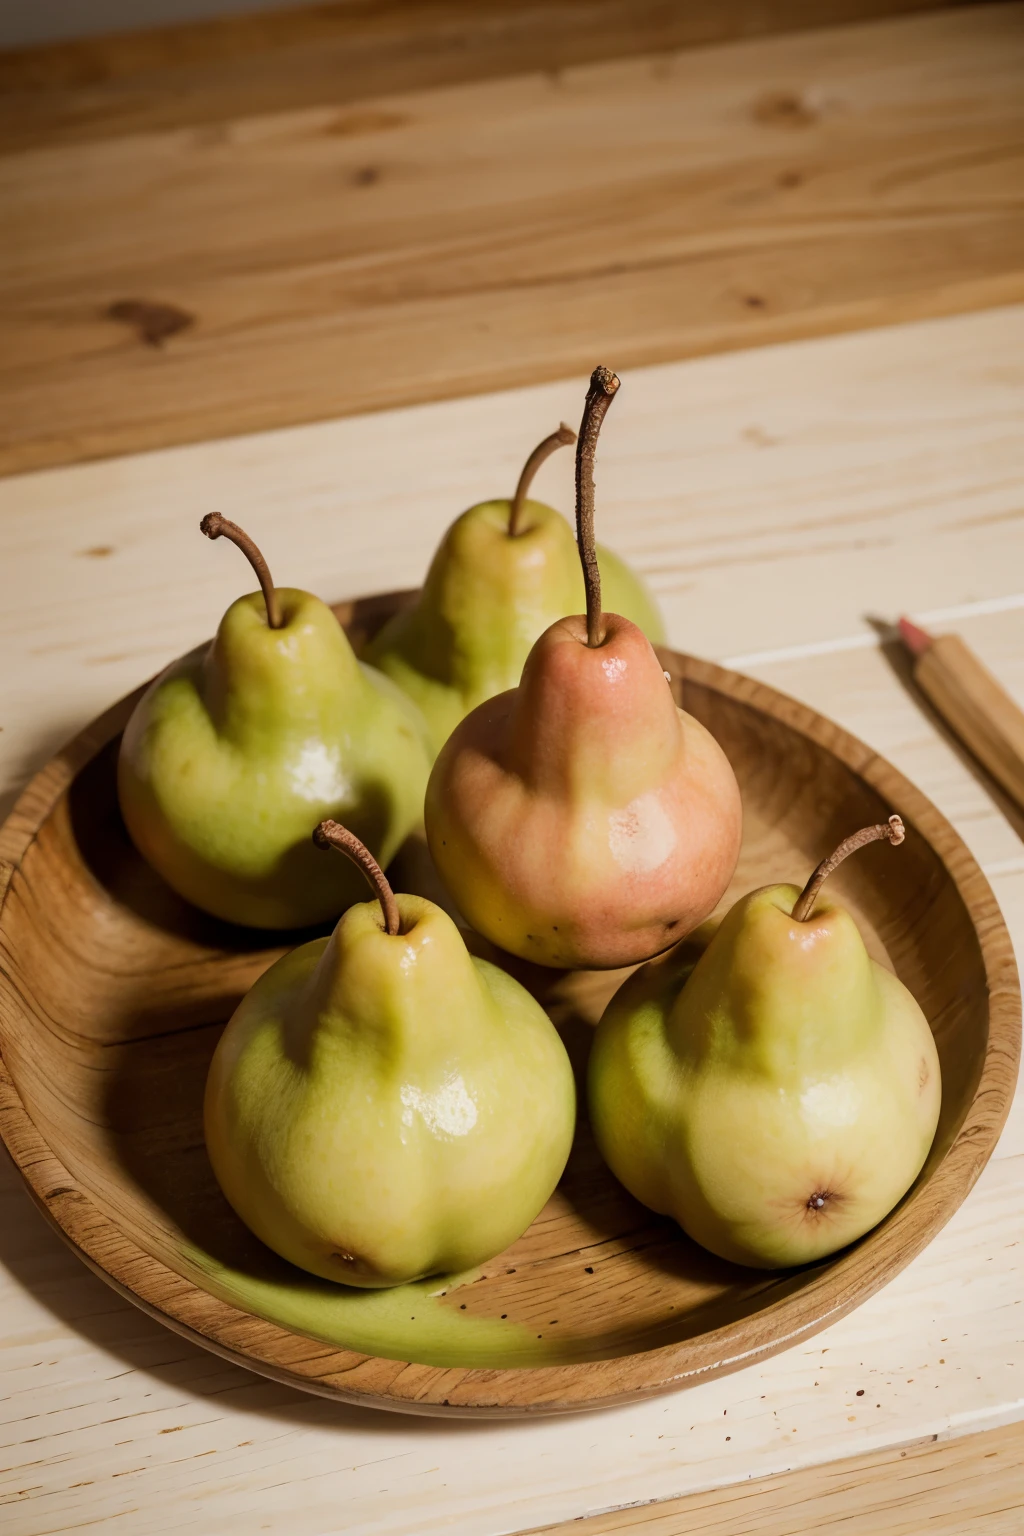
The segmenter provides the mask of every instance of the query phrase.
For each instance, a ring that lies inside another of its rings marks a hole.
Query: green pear
[[[260,928],[295,928],[331,919],[360,895],[359,875],[341,862],[320,859],[309,841],[309,825],[328,815],[344,815],[385,866],[421,820],[429,757],[423,722],[414,706],[388,679],[357,660],[331,609],[306,591],[274,587],[261,554],[237,526],[214,514],[201,525],[209,537],[227,536],[250,557],[264,592],[242,596],[225,612],[215,639],[172,664],[145,692],[125,729],[118,764],[118,793],[126,826],[140,853],[182,897],[219,918]]]
[[[493,1257],[523,1233],[550,1198],[567,1160],[574,1131],[576,1089],[565,1048],[538,1002],[502,969],[470,955],[452,919],[426,898],[393,894],[376,862],[347,830],[328,820],[316,831],[319,843],[349,853],[371,879],[380,899],[349,908],[330,937],[304,944],[273,965],[246,995],[224,1031],[211,1064],[205,1099],[205,1135],[212,1166],[225,1196],[248,1227],[278,1254],[316,1275],[358,1287],[389,1287],[435,1273],[460,1272]]]
[[[582,607],[583,589],[576,546],[569,523],[551,507],[525,497],[537,467],[558,447],[576,441],[572,429],[564,425],[536,448],[523,470],[514,498],[484,502],[471,507],[450,526],[434,556],[422,590],[414,604],[393,617],[370,642],[365,655],[414,699],[426,718],[435,754],[465,715],[486,700],[517,685],[530,647],[554,621]],[[634,621],[655,644],[665,639],[658,609],[642,581],[611,551],[598,550],[608,607]]]
[[[644,1205],[675,1218],[691,1237],[725,1260],[772,1269],[818,1260],[862,1236],[891,1210],[919,1175],[934,1137],[941,1101],[940,1065],[930,1027],[915,999],[892,973],[870,958],[854,919],[827,895],[815,900],[823,879],[850,851],[879,837],[902,842],[903,824],[895,817],[849,838],[816,872],[802,894],[790,884],[769,886],[749,894],[731,908],[697,962],[681,948],[637,971],[612,999],[597,1029],[589,1069],[590,1115],[599,1147],[615,1175]]]

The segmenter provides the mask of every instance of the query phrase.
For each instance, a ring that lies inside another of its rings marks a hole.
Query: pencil
[[[900,635],[913,659],[913,679],[944,720],[1022,810],[1024,806],[1024,713],[957,634],[932,636],[906,618],[899,619]]]

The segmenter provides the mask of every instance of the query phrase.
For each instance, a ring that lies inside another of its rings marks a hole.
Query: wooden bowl
[[[679,698],[719,739],[737,771],[745,806],[744,848],[731,896],[774,879],[802,882],[820,856],[853,829],[899,811],[909,831],[903,848],[870,847],[836,873],[833,888],[855,910],[873,954],[891,965],[918,998],[933,1028],[942,1064],[943,1102],[937,1137],[921,1177],[892,1215],[859,1243],[820,1265],[779,1273],[750,1271],[718,1261],[628,1197],[599,1161],[584,1125],[560,1189],[524,1238],[473,1275],[381,1293],[353,1292],[305,1277],[252,1239],[221,1197],[206,1160],[199,1113],[207,1064],[222,1025],[254,978],[296,937],[263,935],[210,920],[177,899],[134,853],[119,819],[113,781],[118,737],[138,695],[122,700],[35,776],[0,834],[0,1131],[36,1202],[90,1267],[123,1294],[186,1337],[270,1377],[328,1397],[407,1412],[506,1416],[551,1413],[622,1403],[736,1369],[793,1344],[848,1312],[903,1268],[960,1206],[994,1147],[1012,1097],[1020,1048],[1020,995],[1010,939],[991,891],[961,840],[930,803],[889,765],[826,719],[759,683],[703,661],[664,652]],[[584,1060],[590,1028],[622,975],[531,975],[578,1064]],[[393,595],[338,607],[338,615],[358,641],[409,595]]]

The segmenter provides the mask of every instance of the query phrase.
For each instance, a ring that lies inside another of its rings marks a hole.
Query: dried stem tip
[[[366,847],[350,830],[333,820],[326,820],[319,824],[313,834],[313,840],[317,847],[325,850],[333,848],[347,856],[362,870],[380,903],[387,934],[396,937],[400,931],[400,917],[395,896],[380,866]]]
[[[534,477],[541,466],[558,448],[572,444],[576,441],[576,433],[563,422],[556,431],[544,439],[532,452],[526,462],[520,475],[511,504],[508,526],[508,536],[513,538],[517,536],[522,506]]]
[[[885,824],[876,824],[864,828],[844,840],[832,854],[818,865],[797,900],[792,911],[793,920],[804,922],[810,917],[818,892],[826,879],[848,856],[860,848],[874,841],[887,840],[897,847],[904,840],[905,829],[900,816],[893,814]]]
[[[594,507],[595,491],[593,468],[597,441],[603,420],[620,383],[618,377],[606,367],[598,366],[592,373],[577,443],[576,464],[576,507],[577,541],[582,565],[586,596],[587,644],[592,648],[600,645],[605,637],[601,618],[601,580],[596,555],[594,528]]]
[[[242,528],[219,513],[213,511],[202,518],[200,525],[201,532],[212,540],[225,536],[240,549],[249,561],[256,575],[263,593],[266,608],[268,624],[271,629],[281,628],[283,623],[279,599],[265,559],[255,543]]]

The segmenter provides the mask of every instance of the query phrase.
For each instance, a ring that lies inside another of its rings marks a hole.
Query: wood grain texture
[[[346,1402],[442,1416],[532,1416],[623,1403],[711,1378],[771,1356],[841,1317],[898,1273],[957,1210],[992,1153],[1013,1098],[1020,1050],[1020,996],[1010,937],[985,879],[953,829],[894,769],[827,720],[750,678],[665,650],[680,702],[715,734],[737,771],[744,799],[744,847],[728,900],[794,866],[806,870],[848,830],[899,810],[910,832],[898,862],[864,856],[835,875],[874,952],[900,973],[929,1017],[942,1062],[943,1102],[935,1143],[915,1188],[880,1227],[853,1248],[807,1270],[766,1275],[718,1262],[623,1194],[581,1132],[560,1188],[525,1236],[489,1264],[450,1307],[549,1333],[552,1364],[425,1365],[342,1350],[236,1309],[210,1288],[195,1249],[244,1270],[248,1239],[216,1188],[204,1153],[200,1109],[209,1056],[223,1023],[256,976],[280,953],[261,936],[210,921],[180,901],[144,866],[123,834],[113,785],[116,738],[136,699],[122,701],[35,777],[0,835],[4,895],[0,916],[0,1132],[37,1201],[97,1272],[181,1332],[282,1382]],[[582,1071],[592,1028],[622,973],[562,977],[525,969]],[[355,640],[376,627],[400,599],[370,599],[338,610]]]
[[[741,669],[824,644],[876,646],[876,632],[864,618],[910,612],[945,627],[979,599],[1021,600],[1021,485],[1024,481],[1024,307],[625,372],[611,428],[600,444],[598,523],[599,538],[640,568],[659,598],[673,645]],[[197,533],[200,515],[215,508],[244,522],[281,580],[335,598],[419,583],[445,527],[469,504],[512,491],[525,452],[561,419],[576,419],[587,380],[583,379],[0,480],[0,569],[15,572],[0,606],[0,643],[6,663],[0,697],[0,814],[54,751],[108,705],[204,638],[238,592],[237,570]],[[573,458],[565,454],[542,469],[537,494],[566,513],[573,507]],[[857,694],[856,670],[834,698],[814,701],[829,715]],[[990,664],[1018,679],[1009,633]],[[973,849],[981,861],[1004,856],[994,837]],[[974,808],[958,829],[969,837],[984,823]],[[857,722],[872,741],[879,726],[868,713]]]
[[[837,1461],[824,1467],[748,1481],[722,1489],[539,1528],[529,1536],[731,1536],[875,1536],[980,1536],[1016,1536],[1024,1523],[1024,1425],[1014,1424],[962,1439],[902,1448]]]
[[[937,711],[1024,813],[1024,714],[958,634],[951,634],[938,636],[913,664],[914,680]]]
[[[1024,296],[1024,6],[999,4],[473,83],[251,115],[191,128],[162,127],[7,154],[0,163],[7,232],[0,258],[0,293],[8,316],[0,374],[0,473],[587,372],[599,355],[618,367],[1013,301]]]
[[[618,58],[943,8],[936,0],[719,0],[713,7],[661,0],[489,0],[485,7],[471,0],[337,0],[330,4],[258,12],[151,30],[70,40],[31,49],[0,51],[0,151],[205,124],[329,103],[339,106],[374,96],[427,89]]]

